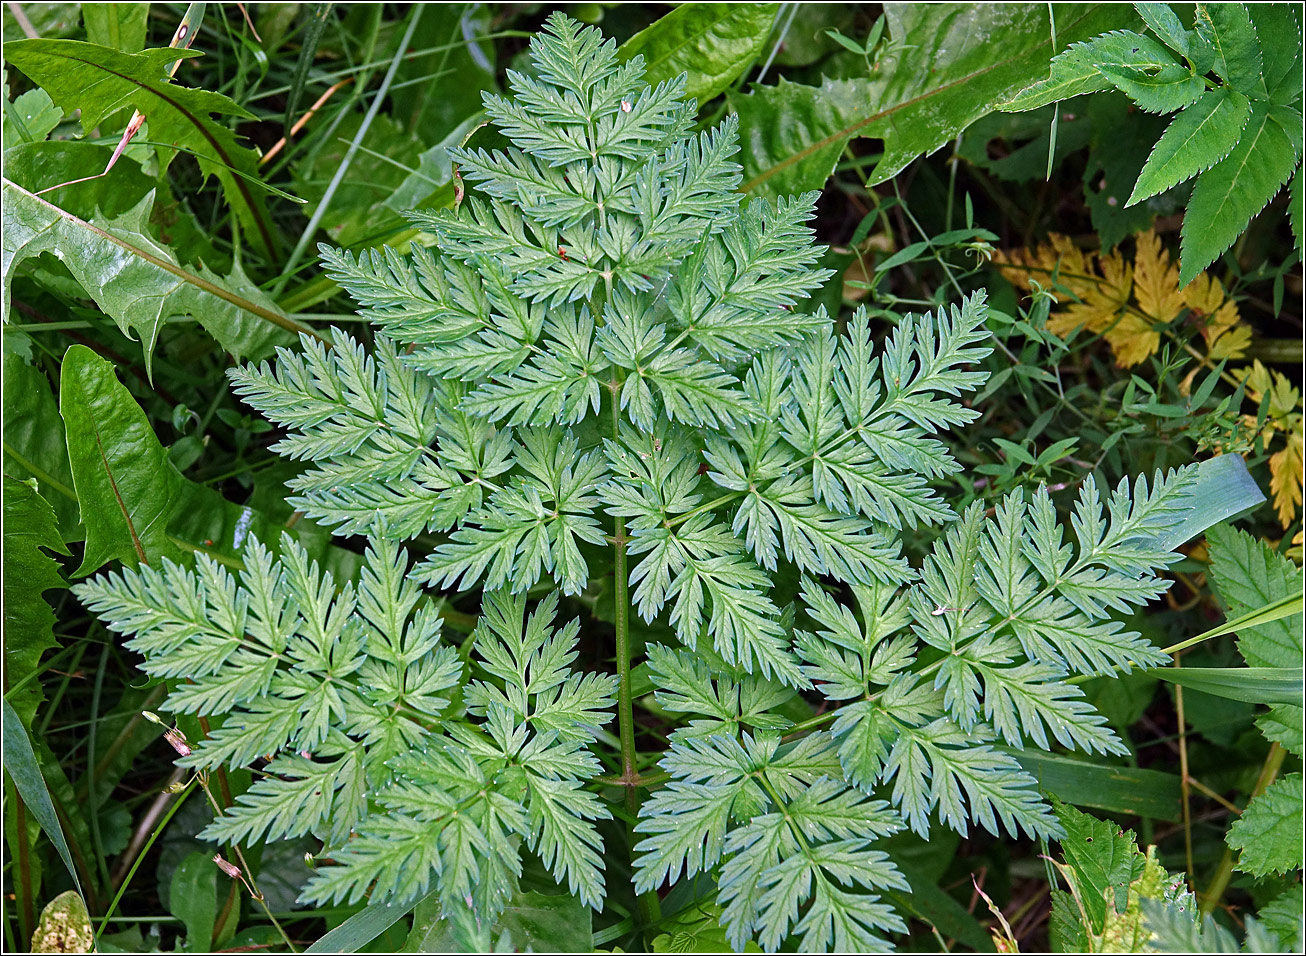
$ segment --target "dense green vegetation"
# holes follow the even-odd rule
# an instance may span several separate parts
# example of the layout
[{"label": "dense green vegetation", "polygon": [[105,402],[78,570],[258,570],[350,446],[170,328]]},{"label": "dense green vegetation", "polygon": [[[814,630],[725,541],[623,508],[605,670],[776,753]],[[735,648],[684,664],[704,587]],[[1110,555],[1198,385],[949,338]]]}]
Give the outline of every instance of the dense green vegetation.
[{"label": "dense green vegetation", "polygon": [[4,945],[39,951],[1009,951],[1299,951],[1302,946],[1302,30],[1293,4],[683,4],[7,4],[4,11]]}]

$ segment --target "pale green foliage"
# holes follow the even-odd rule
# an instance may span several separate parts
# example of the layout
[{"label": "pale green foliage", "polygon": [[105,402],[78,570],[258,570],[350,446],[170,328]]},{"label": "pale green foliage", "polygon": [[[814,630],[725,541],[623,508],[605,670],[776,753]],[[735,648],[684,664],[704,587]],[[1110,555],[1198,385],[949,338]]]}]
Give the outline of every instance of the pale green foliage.
[{"label": "pale green foliage", "polygon": [[1142,169],[1126,205],[1134,205],[1196,176],[1182,231],[1180,285],[1184,286],[1222,254],[1287,182],[1302,159],[1302,29],[1298,8],[1290,4],[1198,3],[1192,29],[1185,29],[1175,12],[1164,3],[1134,3],[1135,8],[1155,37],[1128,30],[1113,31],[1071,46],[1052,61],[1049,77],[1027,88],[1000,108],[1013,111],[1028,110],[1088,93],[1119,89],[1145,112],[1176,114]]},{"label": "pale green foliage", "polygon": [[407,562],[393,542],[374,540],[358,586],[340,586],[286,536],[279,559],[253,541],[238,578],[204,555],[191,572],[165,559],[160,570],[144,566],[77,585],[76,594],[116,632],[135,634],[128,646],[146,656],[142,668],[154,677],[190,679],[169,695],[170,710],[226,718],[180,762],[199,769],[247,765],[266,757],[263,776],[203,833],[225,843],[317,835],[338,865],[319,869],[304,896],[319,901],[360,898],[371,884],[382,897],[410,900],[426,891],[434,875],[446,902],[473,896],[484,914],[497,913],[514,892],[523,842],[588,903],[596,906],[604,895],[598,837],[590,821],[608,816],[605,806],[580,786],[599,769],[588,749],[598,726],[609,720],[613,677],[572,673],[578,623],[551,629],[557,599],[549,597],[523,622],[525,599],[490,593],[473,643],[479,670],[487,675],[462,689],[465,710],[451,704],[468,668],[454,647],[441,642],[438,610],[407,576]]},{"label": "pale green foliage", "polygon": [[[343,333],[231,375],[239,395],[287,431],[276,450],[308,465],[292,483],[294,506],[343,534],[367,534],[372,549],[362,582],[339,593],[288,544],[280,561],[252,545],[239,582],[203,559],[193,575],[172,566],[84,584],[79,593],[144,654],[149,674],[194,680],[175,690],[169,707],[227,717],[188,761],[194,766],[243,765],[273,753],[261,779],[206,835],[250,841],[312,831],[325,837],[334,865],[319,867],[306,895],[312,900],[411,899],[435,882],[445,907],[491,919],[512,893],[523,846],[592,907],[604,903],[600,845],[591,823],[608,812],[587,784],[600,770],[590,750],[616,678],[572,671],[579,626],[550,627],[563,594],[596,603],[609,593],[607,547],[626,548],[631,613],[669,625],[683,648],[647,647],[659,706],[686,719],[660,762],[672,779],[641,807],[634,883],[643,892],[684,876],[708,875],[730,945],[874,951],[904,925],[880,894],[908,886],[877,840],[906,827],[1056,835],[1060,828],[1011,747],[1121,753],[1124,747],[1068,679],[1163,661],[1150,643],[1109,618],[1153,600],[1167,585],[1156,574],[1176,557],[1152,543],[1182,518],[1191,470],[1100,493],[1090,477],[1073,512],[1071,544],[1046,491],[1008,495],[990,516],[975,502],[958,517],[934,486],[959,471],[943,436],[977,417],[960,399],[984,383],[985,295],[879,330],[860,309],[840,331],[825,313],[800,306],[828,277],[807,225],[814,197],[740,205],[734,121],[697,135],[679,80],[646,86],[639,57],[618,64],[614,45],[558,14],[532,42],[533,76],[510,73],[513,98],[486,97],[486,110],[512,143],[506,151],[455,150],[470,196],[455,210],[412,214],[440,251],[322,252],[330,274],[352,294],[378,333],[371,349]],[[418,585],[481,596],[470,683],[457,695],[468,662],[439,640],[438,605]],[[832,726],[783,740],[799,688],[840,706]],[[947,525],[919,569],[903,555],[904,532]],[[435,536],[410,573],[396,542]]]}]

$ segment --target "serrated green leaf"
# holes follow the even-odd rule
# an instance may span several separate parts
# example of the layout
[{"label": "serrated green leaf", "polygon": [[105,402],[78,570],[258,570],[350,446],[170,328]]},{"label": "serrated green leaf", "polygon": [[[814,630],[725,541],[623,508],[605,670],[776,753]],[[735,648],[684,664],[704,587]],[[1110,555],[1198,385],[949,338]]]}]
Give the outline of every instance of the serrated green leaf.
[{"label": "serrated green leaf", "polygon": [[1049,77],[1034,84],[1000,105],[1001,110],[1014,112],[1032,110],[1081,95],[1110,89],[1112,84],[1107,71],[1117,72],[1126,68],[1155,70],[1176,66],[1174,57],[1160,44],[1150,37],[1128,30],[1115,30],[1072,45],[1052,59]]},{"label": "serrated green leaf", "polygon": [[1125,93],[1143,111],[1155,113],[1167,113],[1187,107],[1198,99],[1206,87],[1202,77],[1189,67],[1172,62],[1153,67],[1152,63],[1140,68],[1134,65],[1095,64],[1096,69],[1118,89]]},{"label": "serrated green leaf", "polygon": [[678,6],[626,41],[617,52],[623,61],[640,54],[645,59],[645,81],[654,84],[687,71],[686,96],[693,97],[702,105],[723,91],[754,62],[771,32],[779,5],[774,3],[749,3],[727,4],[687,3]]},{"label": "serrated green leaf", "polygon": [[1241,3],[1205,3],[1196,5],[1195,30],[1198,36],[1208,44],[1215,54],[1213,71],[1236,89],[1249,95],[1265,91],[1261,47],[1246,6]]},{"label": "serrated green leaf", "polygon": [[6,163],[9,157],[9,151],[17,145],[32,142],[41,142],[56,128],[63,118],[63,111],[54,105],[48,94],[39,87],[23,93],[10,103],[4,104],[3,129]]},{"label": "serrated green leaf", "polygon": [[1178,16],[1167,3],[1157,2],[1134,2],[1134,7],[1150,29],[1172,49],[1182,55],[1188,55],[1190,43],[1188,31],[1184,28]]},{"label": "serrated green leaf", "polygon": [[1235,146],[1251,112],[1250,103],[1246,97],[1229,87],[1223,87],[1202,94],[1197,101],[1178,114],[1154,147],[1126,204],[1132,205],[1159,193],[1208,169],[1226,157]]},{"label": "serrated green leaf", "polygon": [[1303,841],[1301,824],[1303,813],[1303,775],[1295,772],[1277,780],[1247,805],[1242,814],[1231,826],[1227,838],[1229,846],[1240,853],[1236,867],[1258,878],[1274,873],[1285,873],[1303,867]]},{"label": "serrated green leaf", "polygon": [[[128,54],[90,43],[69,40],[27,39],[6,44],[6,59],[42,87],[64,111],[80,110],[84,130],[93,130],[105,116],[130,107],[148,117],[151,139],[189,150],[198,160],[202,174],[217,176],[230,205],[266,256],[280,245],[261,196],[255,151],[239,145],[233,132],[211,119],[210,114],[248,118],[252,115],[226,96],[213,92],[180,87],[169,81],[166,66],[179,59],[199,55],[198,51],[163,48]],[[173,148],[156,146],[164,169],[177,153]]]},{"label": "serrated green leaf", "polygon": [[[1302,593],[1303,572],[1286,558],[1246,532],[1222,524],[1208,529],[1207,540],[1211,561],[1210,572],[1214,585],[1227,608],[1229,618],[1239,618],[1276,601]],[[1253,667],[1300,668],[1303,660],[1303,617],[1299,614],[1239,630],[1239,650],[1247,664]]]},{"label": "serrated green leaf", "polygon": [[1306,219],[1306,202],[1304,198],[1301,167],[1300,166],[1292,182],[1289,209],[1289,216],[1293,231],[1296,247],[1300,251],[1303,246],[1303,224]]},{"label": "serrated green leaf", "polygon": [[1299,160],[1299,152],[1285,128],[1290,124],[1300,130],[1301,117],[1292,110],[1256,101],[1238,144],[1223,161],[1200,175],[1185,215],[1181,235],[1180,287],[1185,286],[1233,244],[1252,217],[1264,208],[1288,179]]},{"label": "serrated green leaf", "polygon": [[1272,932],[1276,934],[1286,950],[1298,949],[1302,939],[1304,915],[1306,911],[1304,904],[1303,883],[1295,882],[1258,911],[1257,918]]},{"label": "serrated green leaf", "polygon": [[1100,934],[1105,924],[1108,906],[1113,906],[1118,913],[1126,909],[1130,885],[1143,873],[1144,857],[1137,849],[1134,831],[1123,831],[1112,822],[1100,820],[1055,800],[1053,806],[1065,832],[1060,842],[1066,862],[1074,868],[1078,877],[1082,901],[1095,932]]},{"label": "serrated green leaf", "polygon": [[1303,80],[1301,68],[1303,44],[1300,10],[1290,3],[1253,3],[1248,8],[1261,50],[1266,91],[1273,102],[1290,106],[1300,100]]},{"label": "serrated green leaf", "polygon": [[1302,707],[1287,705],[1277,705],[1270,708],[1269,712],[1257,720],[1257,726],[1268,740],[1279,743],[1290,752],[1299,756],[1303,755],[1303,724],[1304,716]]}]

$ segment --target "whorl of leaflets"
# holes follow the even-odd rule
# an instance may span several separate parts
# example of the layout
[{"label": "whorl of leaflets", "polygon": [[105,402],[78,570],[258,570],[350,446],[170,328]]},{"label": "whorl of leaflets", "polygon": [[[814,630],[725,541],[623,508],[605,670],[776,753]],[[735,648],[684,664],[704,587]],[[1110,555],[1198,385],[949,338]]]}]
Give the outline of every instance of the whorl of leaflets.
[{"label": "whorl of leaflets", "polygon": [[[510,72],[511,97],[486,96],[486,110],[511,146],[452,151],[470,190],[459,209],[411,214],[431,238],[408,252],[321,250],[330,275],[352,294],[377,333],[371,349],[340,331],[231,374],[237,394],[286,432],[274,449],[308,465],[291,483],[293,506],[341,534],[371,539],[360,583],[339,585],[288,538],[276,553],[253,543],[237,576],[210,561],[125,571],[79,585],[77,594],[144,655],[147,674],[177,681],[168,707],[214,718],[215,730],[182,761],[192,767],[258,766],[258,780],[204,835],[224,843],[315,835],[326,843],[304,901],[410,901],[434,888],[447,915],[493,921],[514,894],[526,848],[589,906],[604,905],[603,845],[593,823],[610,812],[587,786],[601,768],[591,749],[611,707],[615,677],[575,669],[579,623],[553,624],[563,596],[594,596],[618,527],[629,554],[632,612],[668,623],[683,647],[646,649],[660,707],[687,717],[660,762],[671,778],[640,810],[635,890],[706,874],[731,944],[877,951],[905,924],[880,895],[907,883],[877,841],[907,827],[926,835],[933,824],[1051,837],[1059,825],[1012,751],[1029,746],[1118,754],[1125,748],[1067,677],[1158,663],[1155,649],[1108,617],[1152,600],[1167,586],[1155,573],[1176,557],[1148,544],[1181,514],[1188,473],[1122,485],[1104,500],[1090,478],[1082,486],[1069,543],[1044,490],[954,512],[933,486],[961,469],[938,436],[976,417],[959,399],[983,383],[985,296],[878,330],[861,309],[843,327],[803,303],[829,276],[807,226],[815,197],[741,204],[735,120],[698,135],[682,79],[648,87],[639,56],[621,63],[613,43],[557,13],[531,42],[532,75]],[[470,656],[441,636],[438,596],[422,588],[484,592]],[[830,728],[793,736],[780,708],[802,688],[839,708]],[[920,569],[903,558],[902,532],[946,524]],[[421,534],[440,542],[412,569],[398,544]]]}]

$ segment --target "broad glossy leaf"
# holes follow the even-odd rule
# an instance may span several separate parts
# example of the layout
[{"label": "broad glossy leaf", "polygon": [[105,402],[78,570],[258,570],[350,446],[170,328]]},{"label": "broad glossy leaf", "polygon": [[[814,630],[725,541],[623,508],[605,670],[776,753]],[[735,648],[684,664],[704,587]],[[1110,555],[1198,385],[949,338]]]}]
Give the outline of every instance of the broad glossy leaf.
[{"label": "broad glossy leaf", "polygon": [[[755,88],[749,97],[731,97],[731,104],[740,114],[746,191],[775,196],[822,186],[843,144],[856,135],[884,140],[884,156],[869,178],[872,184],[888,180],[919,155],[934,151],[976,120],[1044,76],[1053,53],[1047,5],[1016,3],[972,5],[944,4],[886,4],[890,41],[886,55],[867,80],[844,81],[851,85],[834,90],[803,87],[776,94],[768,87]],[[1058,45],[1085,40],[1112,29],[1139,23],[1133,9],[1121,5],[1056,5]],[[836,94],[832,110],[822,101]]]},{"label": "broad glossy leaf", "polygon": [[1225,159],[1199,177],[1182,225],[1180,285],[1185,286],[1233,244],[1252,218],[1268,204],[1291,175],[1300,158],[1301,114],[1287,107],[1269,106],[1263,101],[1254,101],[1249,119],[1237,145]]},{"label": "broad glossy leaf", "polygon": [[177,559],[179,553],[166,534],[166,524],[180,493],[181,477],[171,465],[146,416],[116,376],[110,363],[85,346],[74,345],[65,353],[61,373],[60,412],[66,426],[69,457],[86,535],[85,558],[75,574],[80,578],[116,558],[133,567],[143,561],[155,563],[165,555]]},{"label": "broad glossy leaf", "polygon": [[[240,145],[231,130],[212,120],[210,113],[251,119],[250,113],[223,94],[173,85],[167,74],[167,66],[180,58],[200,55],[196,52],[166,48],[128,54],[93,44],[67,40],[28,39],[5,45],[5,58],[49,93],[56,104],[69,112],[80,108],[84,130],[94,129],[103,118],[127,107],[141,112],[148,121],[151,140],[173,144],[194,154],[204,175],[215,175],[222,185],[226,199],[261,251],[269,255],[279,244],[263,200],[255,151]],[[157,147],[165,169],[177,151],[167,147]]]},{"label": "broad glossy leaf", "polygon": [[22,94],[11,103],[7,103],[3,115],[3,135],[7,164],[9,151],[16,144],[42,141],[53,131],[62,119],[64,112],[55,106],[46,92],[38,88]]},{"label": "broad glossy leaf", "polygon": [[69,464],[63,425],[50,381],[44,373],[15,354],[5,352],[3,363],[4,472],[18,479],[36,478],[41,496],[54,508],[62,541],[79,540],[82,536],[71,469]]},{"label": "broad glossy leaf", "polygon": [[225,349],[240,357],[260,358],[294,339],[283,326],[295,326],[237,267],[229,277],[219,277],[202,266],[197,274],[180,267],[172,252],[151,238],[146,222],[154,198],[150,193],[122,217],[88,221],[75,216],[7,180],[4,184],[3,278],[6,295],[16,267],[27,258],[49,251],[61,260],[94,301],[126,333],[135,332],[142,344],[148,369],[159,330],[168,317],[194,315]]},{"label": "broad glossy leaf", "polygon": [[779,5],[775,3],[686,3],[677,7],[625,42],[618,52],[623,60],[642,54],[646,67],[645,81],[653,85],[687,72],[686,95],[696,98],[701,104],[721,93],[759,57],[771,32]]},{"label": "broad glossy leaf", "polygon": [[186,951],[197,953],[209,951],[213,946],[213,934],[217,913],[217,879],[219,871],[210,853],[190,852],[176,868],[171,879],[169,901],[171,913],[182,921],[186,932]]},{"label": "broad glossy leaf", "polygon": [[1221,87],[1202,94],[1197,101],[1178,114],[1153,149],[1126,204],[1131,206],[1208,169],[1226,157],[1235,146],[1251,112],[1250,103],[1246,97],[1229,87]]},{"label": "broad glossy leaf", "polygon": [[870,93],[866,80],[825,80],[820,88],[794,83],[781,77],[775,86],[755,86],[748,95],[730,94],[730,106],[739,116],[742,161],[748,181],[743,188],[768,196],[792,195],[824,185],[850,136],[867,112]]},{"label": "broad glossy leaf", "polygon": [[129,54],[139,53],[145,46],[147,34],[149,3],[89,3],[81,5],[88,42]]},{"label": "broad glossy leaf", "polygon": [[[252,538],[264,542],[276,553],[283,527],[254,508],[229,502],[214,490],[186,480],[172,465],[140,408],[117,379],[111,364],[81,345],[70,347],[63,362],[60,411],[67,426],[69,454],[77,496],[86,522],[87,542],[84,561],[75,576],[88,574],[115,557],[134,567],[139,561],[138,543],[152,565],[162,554],[177,560],[184,552],[208,552],[227,565],[240,565],[244,547]],[[352,578],[360,564],[360,556],[331,544],[331,535],[311,525],[293,535],[312,557],[343,580]]]},{"label": "broad glossy leaf", "polygon": [[55,562],[42,548],[68,555],[57,528],[53,508],[29,485],[6,474],[3,478],[4,501],[3,550],[4,590],[4,630],[3,653],[7,692],[6,696],[25,727],[29,728],[37,707],[42,699],[41,686],[37,677],[40,659],[45,650],[57,645],[52,630],[55,621],[54,612],[43,596],[45,591],[66,586]]}]

